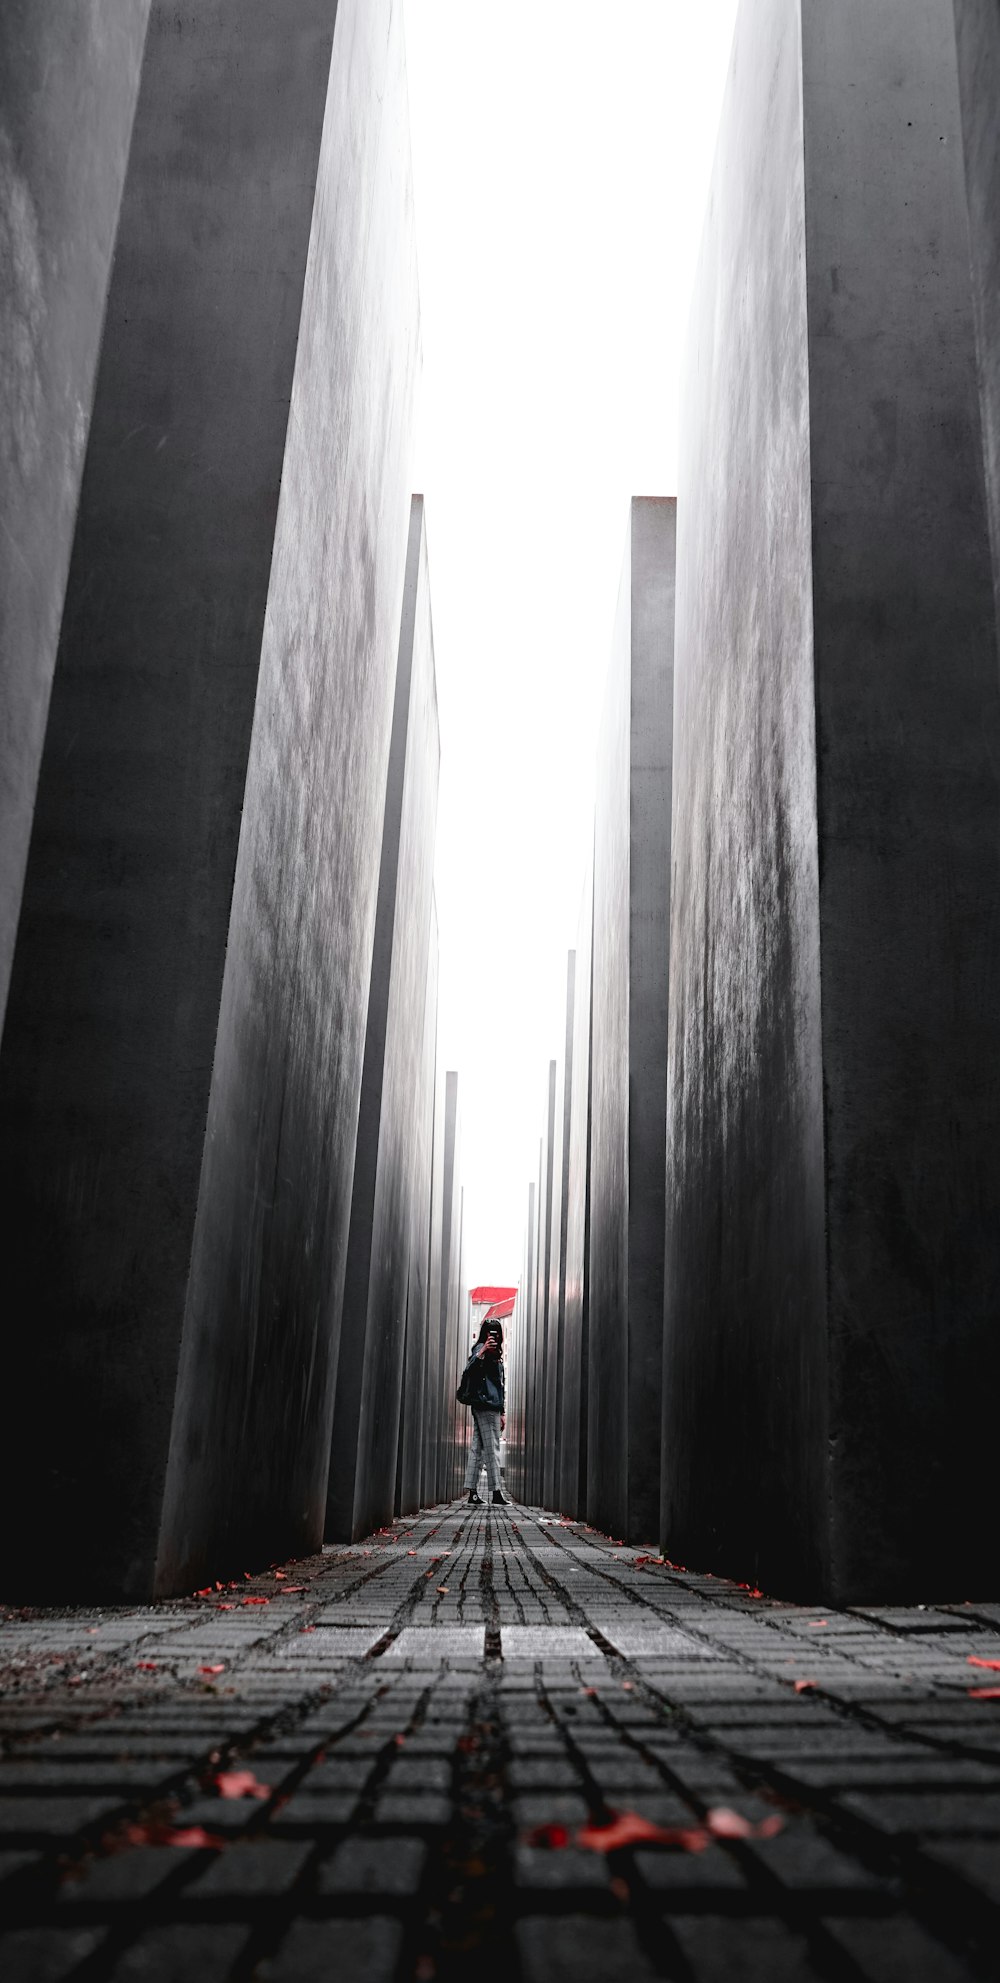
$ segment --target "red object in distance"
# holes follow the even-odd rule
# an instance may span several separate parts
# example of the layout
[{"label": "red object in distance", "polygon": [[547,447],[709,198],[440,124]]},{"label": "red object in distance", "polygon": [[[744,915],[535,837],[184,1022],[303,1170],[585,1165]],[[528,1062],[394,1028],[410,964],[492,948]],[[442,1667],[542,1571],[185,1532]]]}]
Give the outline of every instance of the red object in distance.
[{"label": "red object in distance", "polygon": [[489,1308],[484,1319],[487,1323],[506,1319],[512,1315],[515,1307],[516,1296],[512,1296],[502,1301],[498,1301]]},{"label": "red object in distance", "polygon": [[489,1305],[515,1297],[518,1291],[517,1287],[481,1285],[469,1290],[470,1301],[474,1306]]}]

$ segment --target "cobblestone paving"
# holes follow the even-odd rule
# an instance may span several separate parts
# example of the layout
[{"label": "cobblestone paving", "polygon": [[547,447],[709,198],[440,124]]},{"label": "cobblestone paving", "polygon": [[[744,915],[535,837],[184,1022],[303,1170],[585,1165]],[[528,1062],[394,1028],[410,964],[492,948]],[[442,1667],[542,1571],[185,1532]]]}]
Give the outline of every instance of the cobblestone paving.
[{"label": "cobblestone paving", "polygon": [[59,1979],[290,1983],[504,1978],[513,1983],[832,1979],[927,1983],[1000,1974],[1000,1603],[817,1613],[668,1565],[553,1516],[450,1505],[348,1548],[151,1609],[1,1613],[0,1974],[4,1983],[59,1983]]}]

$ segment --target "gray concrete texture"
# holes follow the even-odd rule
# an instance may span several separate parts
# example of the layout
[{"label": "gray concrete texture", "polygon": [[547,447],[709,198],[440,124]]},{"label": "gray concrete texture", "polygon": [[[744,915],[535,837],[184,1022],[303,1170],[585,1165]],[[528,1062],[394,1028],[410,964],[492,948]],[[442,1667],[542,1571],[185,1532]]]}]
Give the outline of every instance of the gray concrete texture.
[{"label": "gray concrete texture", "polygon": [[277,16],[260,0],[153,6],[122,202],[0,1064],[2,1227],[12,1311],[34,1321],[8,1348],[8,1377],[47,1402],[45,1455],[26,1427],[5,1443],[4,1466],[28,1492],[25,1522],[5,1546],[9,1588],[55,1576],[60,1590],[138,1596],[175,1588],[255,1552],[305,1548],[320,1532],[364,1017],[408,507],[410,407],[418,352],[399,7],[300,0]]},{"label": "gray concrete texture", "polygon": [[676,517],[674,499],[635,498],[631,505],[600,748],[595,826],[592,992],[592,1087],[590,1163],[588,1518],[609,1533],[641,1542],[655,1534],[659,1523],[665,1173],[665,1146]]},{"label": "gray concrete texture", "polygon": [[[443,1091],[439,1090],[439,1111],[435,1121],[435,1201],[432,1215],[436,1228],[432,1242],[432,1265],[435,1251],[439,1260],[438,1272],[431,1277],[432,1306],[429,1324],[427,1376],[427,1468],[424,1487],[424,1503],[434,1505],[446,1498],[453,1469],[453,1446],[458,1426],[458,1408],[454,1395],[458,1382],[460,1295],[462,1224],[461,1159],[461,1129],[458,1073],[452,1070],[445,1073]],[[440,1174],[436,1171],[440,1145]]]},{"label": "gray concrete texture", "polygon": [[983,426],[983,446],[993,554],[995,590],[1000,611],[1000,11],[993,0],[954,0],[976,332]]},{"label": "gray concrete texture", "polygon": [[440,760],[440,745],[424,503],[421,495],[412,500],[382,837],[382,845],[327,1493],[326,1537],[349,1542],[390,1522],[394,1509],[412,1235],[412,1205],[425,1052],[425,1019]]},{"label": "gray concrete texture", "polygon": [[668,1551],[773,1587],[864,1601],[922,1591],[929,1563],[948,1563],[948,1588],[963,1596],[982,1548],[974,1510],[987,1506],[1000,1347],[995,1322],[1000,1236],[992,1210],[1000,1194],[1000,966],[993,924],[1000,865],[1000,686],[955,29],[951,0],[870,7],[857,0],[756,0],[739,14],[698,280],[686,385],[679,540],[665,1379],[663,1541]]},{"label": "gray concrete texture", "polygon": [[0,522],[0,1027],[5,1009],[93,398],[94,383],[147,28],[150,0],[79,0],[69,9],[62,0],[6,0],[0,16]]},{"label": "gray concrete texture", "polygon": [[562,1402],[559,1453],[559,1508],[575,1517],[586,1512],[587,1478],[590,1187],[591,983],[593,903],[593,870],[590,862],[579,920],[574,972],[574,1005],[569,1146],[566,1187],[567,1205]]},{"label": "gray concrete texture", "polygon": [[432,894],[431,921],[421,1063],[416,1106],[416,1129],[411,1192],[411,1222],[404,1372],[400,1432],[397,1502],[400,1513],[415,1513],[422,1504],[422,1480],[427,1428],[425,1406],[431,1286],[431,1209],[437,1050],[439,939],[436,907]]}]

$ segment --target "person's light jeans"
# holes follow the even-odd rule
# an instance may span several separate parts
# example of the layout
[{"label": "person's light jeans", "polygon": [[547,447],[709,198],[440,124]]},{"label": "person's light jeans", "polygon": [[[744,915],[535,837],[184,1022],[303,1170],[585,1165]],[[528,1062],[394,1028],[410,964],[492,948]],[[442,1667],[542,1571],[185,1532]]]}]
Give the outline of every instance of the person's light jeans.
[{"label": "person's light jeans", "polygon": [[473,1409],[473,1430],[465,1481],[465,1492],[477,1488],[482,1469],[485,1465],[489,1491],[501,1488],[500,1455],[500,1413],[496,1411]]}]

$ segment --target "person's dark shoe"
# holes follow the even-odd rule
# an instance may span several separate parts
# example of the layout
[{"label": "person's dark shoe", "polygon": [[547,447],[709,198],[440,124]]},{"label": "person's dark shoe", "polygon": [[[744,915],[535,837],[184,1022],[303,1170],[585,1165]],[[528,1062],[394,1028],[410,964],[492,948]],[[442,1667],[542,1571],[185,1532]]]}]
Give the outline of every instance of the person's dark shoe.
[{"label": "person's dark shoe", "polygon": [[492,1498],[493,1504],[506,1506],[510,1505],[501,1488],[493,1489]]},{"label": "person's dark shoe", "polygon": [[473,1488],[468,1495],[468,1503],[471,1504],[481,1505],[481,1499],[477,1492]]}]

